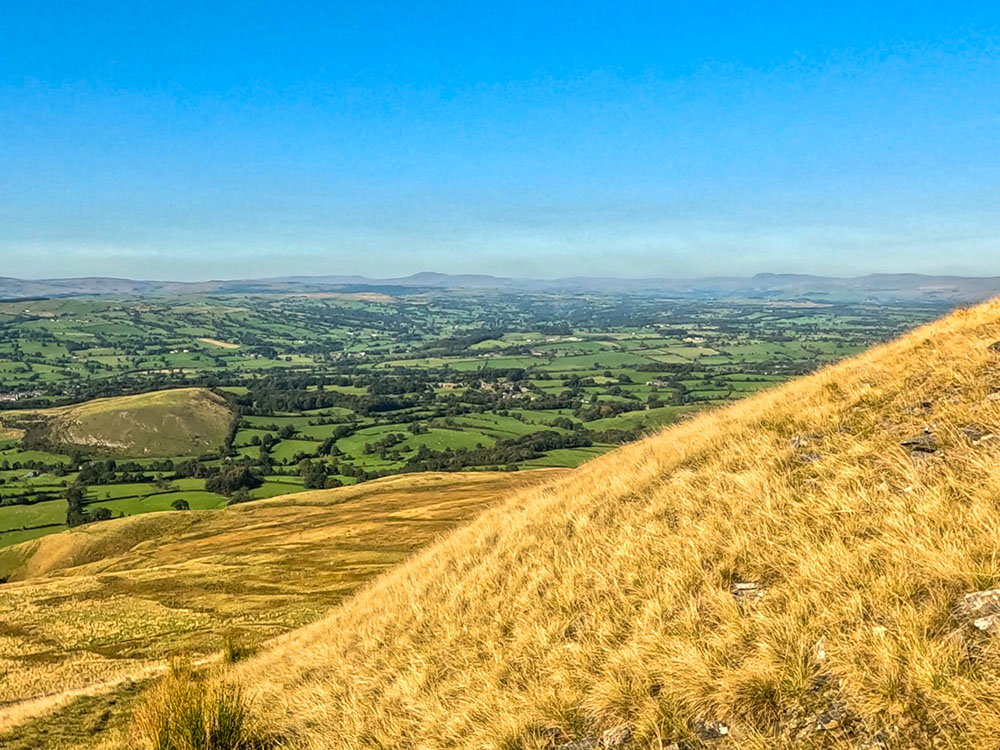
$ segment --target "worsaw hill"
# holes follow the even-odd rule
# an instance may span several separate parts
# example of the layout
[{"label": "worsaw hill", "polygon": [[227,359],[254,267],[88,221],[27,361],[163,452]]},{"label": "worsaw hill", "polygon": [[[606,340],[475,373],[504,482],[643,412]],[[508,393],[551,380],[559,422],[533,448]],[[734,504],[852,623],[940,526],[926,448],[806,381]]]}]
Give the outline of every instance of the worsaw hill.
[{"label": "worsaw hill", "polygon": [[0,429],[23,436],[27,443],[57,450],[120,456],[158,456],[198,455],[219,448],[225,440],[235,416],[224,398],[204,388],[183,388],[133,395],[98,399],[75,405],[27,411],[10,411],[0,414]]},{"label": "worsaw hill", "polygon": [[238,695],[245,725],[224,748],[480,748],[492,750],[581,750],[592,748],[987,748],[1000,736],[1000,580],[1000,471],[1000,301],[958,313],[850,361],[712,413],[705,413],[542,484],[523,489],[383,576],[312,624],[271,641],[253,659],[214,675],[209,693],[191,689],[189,672],[179,671],[103,747],[192,748],[177,739],[193,704],[213,695],[212,711]]}]

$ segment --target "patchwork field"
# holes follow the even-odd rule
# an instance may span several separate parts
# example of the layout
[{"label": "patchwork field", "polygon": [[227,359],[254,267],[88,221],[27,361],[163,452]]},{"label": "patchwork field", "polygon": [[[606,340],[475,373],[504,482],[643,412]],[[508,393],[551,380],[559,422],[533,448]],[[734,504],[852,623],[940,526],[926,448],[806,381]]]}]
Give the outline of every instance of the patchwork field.
[{"label": "patchwork field", "polygon": [[[650,295],[509,293],[399,289],[392,294],[300,295],[196,295],[161,298],[68,298],[0,302],[0,547],[58,532],[68,524],[169,509],[176,504],[201,510],[308,489],[354,484],[383,476],[423,471],[510,470],[546,466],[573,467],[661,427],[767,389],[884,340],[940,313],[941,307],[928,304],[778,304],[755,300],[693,301]],[[79,511],[68,512],[69,496],[77,496]]]}]

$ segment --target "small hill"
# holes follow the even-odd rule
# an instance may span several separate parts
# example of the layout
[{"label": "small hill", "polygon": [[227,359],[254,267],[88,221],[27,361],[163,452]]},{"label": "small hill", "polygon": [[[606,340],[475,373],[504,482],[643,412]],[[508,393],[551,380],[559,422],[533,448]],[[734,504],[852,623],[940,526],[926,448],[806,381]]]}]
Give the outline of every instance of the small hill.
[{"label": "small hill", "polygon": [[291,748],[527,750],[549,748],[979,748],[994,747],[1000,732],[1000,634],[1000,593],[974,594],[1000,586],[1000,317],[1000,302],[954,315],[850,361],[722,410],[703,415],[591,462],[556,481],[521,492],[390,573],[317,623],[291,634],[235,672]]},{"label": "small hill", "polygon": [[128,396],[98,399],[76,405],[27,412],[21,411],[10,412],[0,416],[5,427],[25,429],[25,442],[61,450],[78,450],[123,457],[166,457],[198,455],[221,447],[228,433],[234,416],[224,398],[206,389],[198,388],[185,388]]},{"label": "small hill", "polygon": [[[210,658],[219,652],[228,636],[243,644],[257,644],[315,620],[366,581],[393,566],[456,525],[471,518],[509,492],[559,476],[563,469],[508,473],[420,474],[389,478],[338,489],[299,493],[215,510],[154,513],[93,524],[0,550],[0,577],[9,578],[0,591],[0,747],[61,748],[92,740],[83,720],[44,719],[12,736],[4,731],[85,695],[106,692],[125,681],[155,675],[171,657]],[[95,711],[114,710],[116,719],[123,720],[120,709],[103,703]]]}]

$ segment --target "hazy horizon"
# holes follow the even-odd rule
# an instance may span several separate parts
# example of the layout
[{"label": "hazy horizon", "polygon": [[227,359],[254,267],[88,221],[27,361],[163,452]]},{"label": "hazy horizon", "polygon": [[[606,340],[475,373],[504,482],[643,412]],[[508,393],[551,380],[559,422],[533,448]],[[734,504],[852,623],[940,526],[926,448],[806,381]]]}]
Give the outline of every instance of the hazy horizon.
[{"label": "hazy horizon", "polygon": [[376,282],[391,280],[403,280],[427,275],[453,277],[481,277],[518,282],[553,282],[573,280],[644,281],[654,281],[693,282],[717,279],[751,279],[762,276],[793,277],[809,277],[846,281],[874,276],[888,276],[892,277],[913,276],[932,278],[952,278],[972,280],[1000,279],[1000,274],[938,274],[914,272],[906,270],[846,275],[801,273],[767,270],[744,274],[718,274],[698,276],[622,275],[601,275],[573,274],[538,276],[489,274],[476,272],[456,273],[424,269],[413,273],[380,276],[346,272],[333,274],[285,274],[261,276],[242,276],[238,275],[210,277],[180,278],[156,276],[129,276],[94,274],[67,276],[6,276],[0,273],[0,279],[11,279],[32,282],[102,279],[137,282],[164,283],[186,283],[195,284],[295,279],[354,278]]},{"label": "hazy horizon", "polygon": [[640,2],[486,6],[454,2],[419,9],[403,3],[354,6],[306,2],[292,10],[269,3],[149,3],[138,6],[56,2],[10,8],[0,38],[0,275],[24,278],[99,276],[179,280],[344,274],[394,278],[425,270],[539,278],[587,276],[692,278],[778,272],[839,276],[902,272],[979,276],[1000,275],[1000,138],[1000,7],[909,3],[904,11],[855,1],[824,9],[775,2],[763,10],[732,2],[704,8]]}]

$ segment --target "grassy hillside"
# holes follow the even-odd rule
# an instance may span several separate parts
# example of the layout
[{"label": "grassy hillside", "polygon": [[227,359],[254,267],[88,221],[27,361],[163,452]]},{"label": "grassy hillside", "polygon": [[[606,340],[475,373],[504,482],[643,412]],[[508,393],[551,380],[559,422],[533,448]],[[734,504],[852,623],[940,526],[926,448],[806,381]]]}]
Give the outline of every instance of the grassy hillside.
[{"label": "grassy hillside", "polygon": [[968,593],[1000,586],[1000,439],[1000,353],[990,346],[1000,338],[1000,302],[955,315],[851,361],[713,413],[708,413],[591,462],[553,483],[525,490],[377,582],[317,623],[294,633],[235,673],[292,748],[491,748],[595,747],[607,729],[606,747],[632,733],[632,747],[951,747],[993,747],[1000,732],[1000,639],[991,635],[1000,607],[990,598],[964,600]]},{"label": "grassy hillside", "polygon": [[[315,620],[368,579],[394,565],[453,526],[475,515],[505,493],[559,474],[559,470],[510,473],[423,474],[380,480],[341,489],[300,493],[212,511],[154,513],[87,526],[0,550],[0,577],[10,577],[0,588],[0,731],[73,700],[109,689],[127,679],[141,679],[161,671],[166,659],[179,655],[197,659],[217,653],[228,636],[242,643],[257,643]],[[69,721],[42,722],[0,742],[5,747],[45,747],[44,733]],[[71,741],[64,736],[51,747],[69,747]],[[86,738],[85,726],[75,727]]]},{"label": "grassy hillside", "polygon": [[225,399],[203,388],[185,388],[128,396],[99,399],[76,405],[26,412],[9,412],[0,416],[5,427],[26,429],[29,440],[53,448],[64,450],[79,449],[86,452],[129,457],[158,456],[162,457],[196,455],[219,448],[225,440],[234,417]]}]

